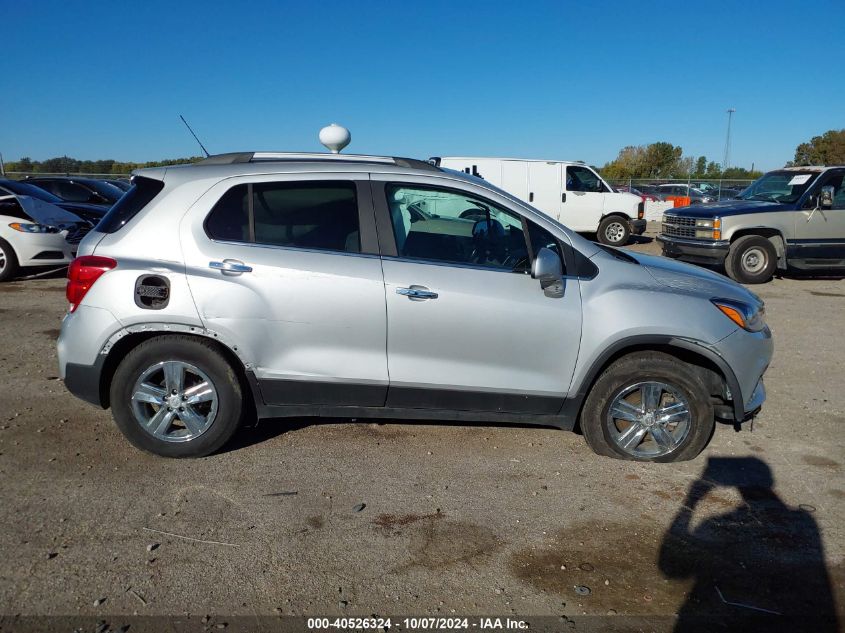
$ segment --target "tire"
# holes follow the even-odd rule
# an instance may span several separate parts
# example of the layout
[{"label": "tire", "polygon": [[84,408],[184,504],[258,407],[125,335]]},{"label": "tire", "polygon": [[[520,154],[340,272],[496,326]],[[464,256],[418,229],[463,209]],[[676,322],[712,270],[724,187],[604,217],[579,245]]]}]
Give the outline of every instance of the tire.
[{"label": "tire", "polygon": [[[196,337],[177,335],[169,335],[152,338],[140,344],[125,357],[117,368],[110,386],[110,401],[114,420],[125,437],[137,448],[164,457],[203,457],[220,449],[232,436],[239,426],[245,408],[241,384],[232,366],[211,343]],[[175,397],[170,387],[180,384],[178,380],[171,381],[165,373],[166,369],[173,376],[182,374],[182,388]],[[150,431],[141,423],[144,419],[151,419]],[[212,393],[205,387],[201,383],[210,383]],[[159,401],[166,397],[162,404],[152,404],[152,400]],[[189,404],[191,398],[198,401]]]},{"label": "tire", "polygon": [[618,215],[613,215],[605,218],[600,222],[597,233],[597,238],[600,243],[612,246],[623,246],[628,243],[630,236],[630,226],[628,220]]},{"label": "tire", "polygon": [[0,238],[0,282],[6,281],[16,276],[19,270],[19,263],[16,255],[10,244],[4,240]]},{"label": "tire", "polygon": [[[659,352],[637,352],[623,357],[613,363],[599,377],[588,394],[581,413],[581,429],[588,445],[597,454],[614,458],[650,462],[674,462],[694,459],[709,442],[715,427],[714,410],[708,391],[694,368],[670,355]],[[657,401],[662,408],[675,407],[669,410],[673,419],[661,424],[658,416],[643,414],[640,406],[646,398],[645,392],[634,386],[641,385],[646,389],[655,384],[662,385]],[[631,422],[610,414],[612,408],[623,415],[633,415],[639,419],[635,428]],[[630,439],[632,445],[626,449],[621,445]],[[627,406],[620,404],[618,399],[624,399]]]},{"label": "tire", "polygon": [[772,279],[777,265],[777,256],[773,245],[767,238],[756,235],[747,235],[739,238],[731,244],[729,252],[725,260],[725,270],[731,278],[741,283],[750,284],[759,284],[768,282]]}]

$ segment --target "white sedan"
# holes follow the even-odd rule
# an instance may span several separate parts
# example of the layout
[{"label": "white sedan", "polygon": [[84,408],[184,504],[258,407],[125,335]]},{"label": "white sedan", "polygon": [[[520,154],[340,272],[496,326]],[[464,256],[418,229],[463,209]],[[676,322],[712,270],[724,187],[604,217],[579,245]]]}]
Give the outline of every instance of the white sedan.
[{"label": "white sedan", "polygon": [[79,241],[90,228],[90,223],[52,204],[28,196],[2,195],[0,199],[0,283],[17,275],[21,267],[39,267],[60,266],[70,263],[75,256]]}]

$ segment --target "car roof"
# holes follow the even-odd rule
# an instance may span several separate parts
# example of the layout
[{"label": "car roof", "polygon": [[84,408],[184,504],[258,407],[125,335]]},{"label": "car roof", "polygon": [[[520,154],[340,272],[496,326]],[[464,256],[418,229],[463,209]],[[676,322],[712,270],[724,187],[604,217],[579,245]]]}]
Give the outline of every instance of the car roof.
[{"label": "car roof", "polygon": [[554,159],[532,159],[507,157],[455,156],[444,156],[442,157],[434,157],[430,160],[434,161],[441,160],[491,160],[506,161],[529,162],[552,163],[571,165],[586,166],[585,161],[573,161]]},{"label": "car roof", "polygon": [[211,156],[199,162],[179,165],[137,169],[132,174],[162,180],[175,181],[188,181],[200,178],[228,177],[238,175],[287,173],[344,172],[374,172],[418,174],[446,173],[431,162],[410,158],[345,154],[261,152],[236,152]]},{"label": "car roof", "polygon": [[72,181],[84,183],[87,182],[104,182],[100,179],[84,176],[33,176],[25,178],[22,182],[41,181],[50,181],[54,180],[67,181]]},{"label": "car roof", "polygon": [[812,166],[793,166],[785,167],[772,171],[800,171],[821,172],[836,166],[832,165],[828,166],[818,165],[814,165]]}]

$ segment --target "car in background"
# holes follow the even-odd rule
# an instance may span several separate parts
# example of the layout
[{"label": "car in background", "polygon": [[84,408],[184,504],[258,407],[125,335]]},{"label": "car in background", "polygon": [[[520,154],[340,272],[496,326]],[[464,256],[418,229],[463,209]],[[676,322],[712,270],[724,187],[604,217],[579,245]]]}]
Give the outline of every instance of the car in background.
[{"label": "car in background", "polygon": [[92,226],[97,224],[107,211],[105,206],[86,203],[66,202],[49,192],[41,188],[27,182],[5,179],[0,179],[0,196],[10,195],[27,196],[32,197],[59,207],[89,222]]},{"label": "car in background", "polygon": [[619,186],[614,189],[620,193],[630,193],[635,195],[640,196],[643,201],[659,201],[658,197],[650,193],[646,193],[636,188],[631,187],[627,186]]},{"label": "car in background", "polygon": [[737,198],[745,189],[741,187],[722,187],[721,189],[717,189],[714,194],[719,201],[725,200],[729,200]]},{"label": "car in background", "polygon": [[110,184],[120,189],[124,192],[128,191],[132,185],[130,179],[104,179],[103,182]]},{"label": "car in background", "polygon": [[716,197],[709,193],[705,193],[700,190],[685,184],[662,184],[657,186],[657,190],[661,193],[664,200],[668,197],[689,197],[691,205],[712,203],[716,201]]},{"label": "car in background", "polygon": [[39,177],[26,178],[26,182],[39,187],[68,202],[86,203],[110,207],[121,198],[124,192],[116,186],[97,179],[70,177]]},{"label": "car in background", "polygon": [[91,229],[92,225],[78,216],[55,205],[35,197],[0,191],[0,283],[17,275],[22,267],[33,267],[62,266],[70,263],[76,255],[79,242]]},{"label": "car in background", "polygon": [[659,201],[663,201],[665,194],[660,191],[658,185],[650,184],[637,184],[637,190],[644,194],[652,196],[655,200]]}]

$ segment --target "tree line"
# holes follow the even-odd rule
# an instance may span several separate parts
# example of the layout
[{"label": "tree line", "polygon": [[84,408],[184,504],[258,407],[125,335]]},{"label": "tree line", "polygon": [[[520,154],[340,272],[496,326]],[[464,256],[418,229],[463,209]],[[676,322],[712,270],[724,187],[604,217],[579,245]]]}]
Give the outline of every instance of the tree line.
[{"label": "tree line", "polygon": [[[694,157],[684,156],[682,147],[666,142],[656,142],[648,145],[628,146],[621,149],[617,157],[600,168],[602,176],[610,180],[622,180],[632,178],[648,178],[659,179],[682,178],[723,179],[754,179],[760,176],[762,172],[741,167],[730,167],[725,169],[718,163],[703,156]],[[796,146],[794,160],[788,162],[785,166],[826,165],[838,165],[845,164],[845,129],[828,131]]]},{"label": "tree line", "polygon": [[[721,165],[705,156],[692,157],[683,155],[683,149],[668,142],[656,142],[648,145],[628,146],[621,149],[617,157],[598,169],[604,178],[611,180],[621,180],[631,178],[651,178],[658,179],[681,178],[724,179],[754,179],[763,174],[759,171],[752,171],[742,167],[730,167],[722,170]],[[91,161],[62,156],[41,161],[33,161],[28,156],[5,164],[6,172],[101,174],[123,175],[140,168],[166,166],[200,161],[204,157],[198,156],[140,163],[115,161],[110,159]],[[788,161],[787,166],[818,165],[845,165],[845,129],[828,131],[796,146],[794,161]]]},{"label": "tree line", "polygon": [[81,160],[65,156],[47,159],[43,161],[35,161],[26,156],[18,160],[5,163],[5,171],[11,172],[57,173],[80,174],[102,174],[123,175],[128,174],[135,169],[165,166],[197,162],[205,158],[200,156],[152,161],[142,163],[117,161],[112,159],[94,160]]}]

